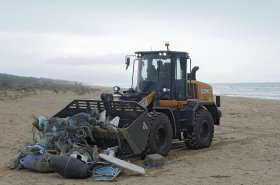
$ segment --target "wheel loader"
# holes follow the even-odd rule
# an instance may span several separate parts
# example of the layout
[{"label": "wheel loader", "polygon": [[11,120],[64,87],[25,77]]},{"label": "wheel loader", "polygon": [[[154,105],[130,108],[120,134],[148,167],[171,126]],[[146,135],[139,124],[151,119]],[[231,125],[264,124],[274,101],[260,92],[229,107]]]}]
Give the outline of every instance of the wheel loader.
[{"label": "wheel loader", "polygon": [[[113,118],[117,116],[120,118],[117,129],[107,129],[95,127],[92,134],[96,145],[101,148],[106,149],[110,147],[118,146],[119,150],[118,155],[144,155],[156,153],[166,156],[172,147],[172,142],[180,140],[185,143],[188,148],[195,149],[199,149],[211,146],[214,130],[214,125],[219,125],[221,116],[220,105],[220,97],[216,96],[215,102],[211,85],[196,80],[196,71],[200,68],[196,67],[191,68],[191,59],[189,53],[169,50],[169,44],[166,42],[167,50],[155,51],[139,51],[132,55],[126,56],[126,70],[131,64],[133,69],[132,76],[132,87],[122,92],[118,86],[113,87],[113,93],[103,93],[100,100],[74,100],[54,116],[62,118],[89,111],[94,108],[99,110],[100,112],[106,110],[106,116]],[[138,82],[133,86],[134,80]],[[134,72],[137,67],[137,73]],[[133,76],[137,74],[136,78]]]}]

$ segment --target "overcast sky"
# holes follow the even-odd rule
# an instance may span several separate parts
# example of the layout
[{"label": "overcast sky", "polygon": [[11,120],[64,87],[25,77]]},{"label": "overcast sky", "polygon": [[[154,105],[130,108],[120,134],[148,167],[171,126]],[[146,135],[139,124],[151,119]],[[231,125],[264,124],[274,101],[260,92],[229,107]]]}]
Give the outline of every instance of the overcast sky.
[{"label": "overcast sky", "polygon": [[274,0],[163,0],[156,1],[144,0],[135,2],[130,0],[38,0],[0,0],[0,73],[80,81],[90,84],[130,86],[131,70],[125,71],[124,58],[126,54],[130,54],[138,50],[165,50],[164,41],[169,40],[171,50],[185,51],[189,52],[192,59],[192,65],[198,65],[201,69],[196,73],[199,80],[211,83],[218,82],[251,82],[280,81],[280,1]]}]

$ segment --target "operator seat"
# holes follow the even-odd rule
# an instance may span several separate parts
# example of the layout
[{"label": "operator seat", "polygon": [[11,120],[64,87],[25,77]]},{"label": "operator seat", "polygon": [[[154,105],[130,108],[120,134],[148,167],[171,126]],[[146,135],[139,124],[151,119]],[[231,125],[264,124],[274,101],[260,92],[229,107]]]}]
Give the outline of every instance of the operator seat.
[{"label": "operator seat", "polygon": [[162,71],[163,69],[163,75],[161,80],[163,81],[163,88],[169,88],[170,90],[170,86],[171,72],[171,63],[164,63],[163,67]]},{"label": "operator seat", "polygon": [[156,82],[157,78],[157,71],[154,65],[150,65],[147,69],[147,76],[146,80],[152,81]]}]

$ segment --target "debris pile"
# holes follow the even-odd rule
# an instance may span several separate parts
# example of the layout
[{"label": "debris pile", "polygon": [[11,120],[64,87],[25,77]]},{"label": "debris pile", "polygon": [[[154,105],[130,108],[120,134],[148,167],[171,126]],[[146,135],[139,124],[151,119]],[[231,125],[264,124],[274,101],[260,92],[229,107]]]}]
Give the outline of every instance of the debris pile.
[{"label": "debris pile", "polygon": [[113,118],[106,117],[106,110],[100,113],[98,109],[91,109],[89,113],[82,112],[66,118],[53,117],[49,119],[43,116],[39,116],[33,124],[33,134],[35,130],[39,133],[32,143],[25,146],[18,151],[17,155],[11,164],[9,169],[24,168],[38,172],[55,172],[66,178],[84,179],[89,177],[95,180],[99,180],[106,181],[115,180],[117,176],[121,173],[123,168],[130,170],[139,174],[145,174],[144,168],[140,167],[119,159],[115,157],[119,147],[117,146],[100,151],[94,139],[93,130],[98,127],[105,129],[112,129],[117,131],[120,118],[117,116]]}]

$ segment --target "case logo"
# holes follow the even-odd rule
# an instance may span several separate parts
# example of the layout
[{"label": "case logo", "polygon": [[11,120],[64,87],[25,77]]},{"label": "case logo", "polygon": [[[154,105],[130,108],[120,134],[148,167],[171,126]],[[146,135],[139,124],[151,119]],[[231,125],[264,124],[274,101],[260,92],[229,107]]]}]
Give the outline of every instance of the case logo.
[{"label": "case logo", "polygon": [[210,94],[210,89],[206,88],[202,88],[204,89],[201,89],[200,93],[201,91],[201,94],[206,95],[206,94]]}]

